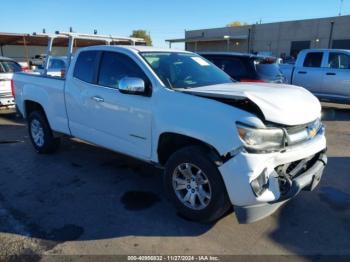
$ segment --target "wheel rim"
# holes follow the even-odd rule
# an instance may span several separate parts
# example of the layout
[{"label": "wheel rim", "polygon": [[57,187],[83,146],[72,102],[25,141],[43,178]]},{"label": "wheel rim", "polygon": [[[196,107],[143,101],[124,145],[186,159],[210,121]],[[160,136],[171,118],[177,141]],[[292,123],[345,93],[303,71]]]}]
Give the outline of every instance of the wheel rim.
[{"label": "wheel rim", "polygon": [[175,192],[177,197],[181,202],[183,204],[189,208],[195,210],[200,210],[206,208],[209,204],[211,199],[212,193],[211,186],[208,178],[204,172],[200,168],[193,164],[189,163],[184,163],[177,166],[174,171],[172,176],[173,188]]},{"label": "wheel rim", "polygon": [[34,119],[31,122],[31,135],[35,144],[40,147],[42,147],[44,144],[44,133],[43,128],[41,124],[38,120]]}]

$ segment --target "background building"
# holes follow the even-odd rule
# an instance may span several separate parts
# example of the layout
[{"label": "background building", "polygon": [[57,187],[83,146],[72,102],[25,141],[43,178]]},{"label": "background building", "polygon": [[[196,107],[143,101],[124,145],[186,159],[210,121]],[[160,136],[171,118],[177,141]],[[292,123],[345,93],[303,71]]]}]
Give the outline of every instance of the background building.
[{"label": "background building", "polygon": [[259,24],[209,29],[186,31],[184,39],[175,39],[167,40],[170,44],[184,42],[186,50],[193,51],[226,51],[249,52],[256,52],[270,54],[276,56],[290,55],[295,57],[300,50],[310,48],[333,48],[350,49],[350,16],[333,17],[293,21]]}]

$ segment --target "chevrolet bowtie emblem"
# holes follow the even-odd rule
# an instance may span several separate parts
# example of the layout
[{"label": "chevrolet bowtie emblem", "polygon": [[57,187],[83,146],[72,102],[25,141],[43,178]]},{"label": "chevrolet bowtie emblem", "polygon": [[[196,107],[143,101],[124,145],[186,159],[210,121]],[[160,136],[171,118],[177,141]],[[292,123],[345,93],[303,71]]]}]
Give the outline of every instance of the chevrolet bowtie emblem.
[{"label": "chevrolet bowtie emblem", "polygon": [[317,132],[318,131],[314,128],[313,128],[309,130],[309,137],[313,138],[314,137],[316,136]]}]

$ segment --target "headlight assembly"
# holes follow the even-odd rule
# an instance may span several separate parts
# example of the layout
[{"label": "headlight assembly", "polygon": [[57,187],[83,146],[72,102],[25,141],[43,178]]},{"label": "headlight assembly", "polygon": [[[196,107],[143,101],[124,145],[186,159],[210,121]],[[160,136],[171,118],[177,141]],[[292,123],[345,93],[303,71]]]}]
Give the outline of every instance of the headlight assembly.
[{"label": "headlight assembly", "polygon": [[284,147],[285,139],[284,131],[279,128],[267,128],[261,129],[257,128],[249,127],[243,124],[237,123],[238,134],[240,138],[244,143],[246,150],[252,152],[267,152],[276,151]]}]

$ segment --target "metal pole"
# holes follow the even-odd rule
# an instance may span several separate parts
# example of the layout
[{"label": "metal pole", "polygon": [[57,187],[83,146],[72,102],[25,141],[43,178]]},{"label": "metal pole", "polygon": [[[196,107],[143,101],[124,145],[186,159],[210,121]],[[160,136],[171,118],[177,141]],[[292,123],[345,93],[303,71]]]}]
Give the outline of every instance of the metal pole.
[{"label": "metal pole", "polygon": [[30,64],[29,58],[29,54],[26,42],[26,39],[24,35],[23,37],[25,52],[26,60],[29,68],[29,62]]},{"label": "metal pole", "polygon": [[3,49],[3,44],[0,45],[1,56],[4,56]]},{"label": "metal pole", "polygon": [[49,39],[49,40],[47,48],[47,55],[44,66],[44,75],[46,75],[48,70],[49,63],[49,59],[51,56],[52,52],[53,42],[55,38],[50,36]]},{"label": "metal pole", "polygon": [[228,37],[227,42],[227,52],[229,52],[229,49],[230,45],[229,47],[230,43],[230,39]]},{"label": "metal pole", "polygon": [[72,36],[70,36],[69,39],[67,53],[67,64],[69,68],[69,66],[71,61],[72,53],[73,55],[74,43],[74,37]]},{"label": "metal pole", "polygon": [[343,15],[342,14],[343,2],[343,0],[340,0],[340,5],[339,12],[339,16]]},{"label": "metal pole", "polygon": [[331,49],[332,47],[332,42],[334,27],[334,21],[331,21],[331,26],[329,38],[328,49]]},{"label": "metal pole", "polygon": [[249,54],[250,52],[250,44],[251,38],[250,40],[251,36],[251,28],[249,28],[248,31],[248,45],[247,50]]}]

